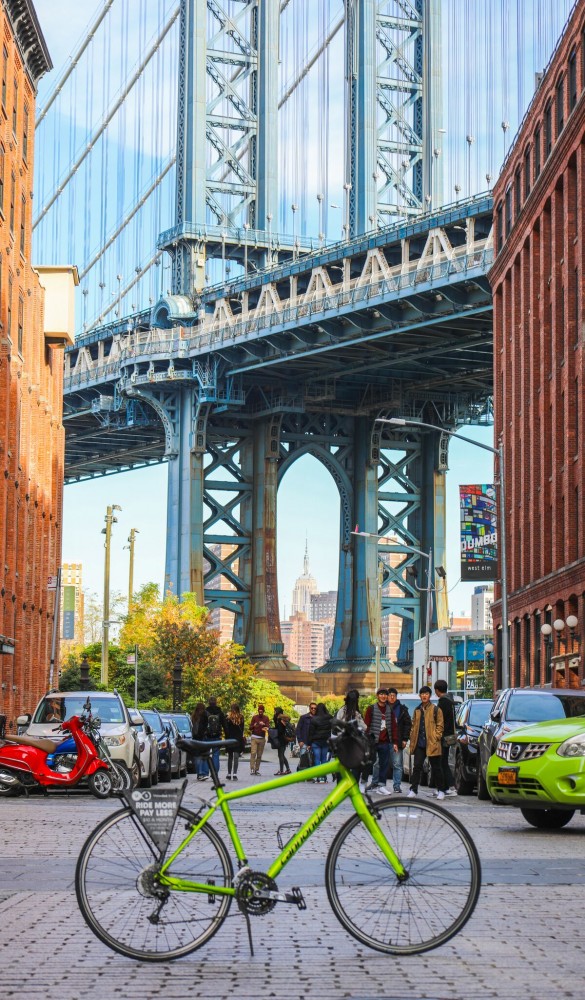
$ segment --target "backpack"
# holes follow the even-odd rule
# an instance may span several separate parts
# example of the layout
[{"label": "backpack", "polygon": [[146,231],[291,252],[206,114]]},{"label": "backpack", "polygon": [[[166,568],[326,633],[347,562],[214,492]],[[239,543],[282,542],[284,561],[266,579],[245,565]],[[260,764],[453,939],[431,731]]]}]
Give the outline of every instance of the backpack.
[{"label": "backpack", "polygon": [[208,720],[206,732],[206,738],[211,739],[221,739],[221,722],[220,715],[217,713],[210,714],[208,716]]},{"label": "backpack", "polygon": [[294,726],[291,722],[287,722],[285,728],[285,733],[286,737],[289,742],[296,742],[296,731]]}]

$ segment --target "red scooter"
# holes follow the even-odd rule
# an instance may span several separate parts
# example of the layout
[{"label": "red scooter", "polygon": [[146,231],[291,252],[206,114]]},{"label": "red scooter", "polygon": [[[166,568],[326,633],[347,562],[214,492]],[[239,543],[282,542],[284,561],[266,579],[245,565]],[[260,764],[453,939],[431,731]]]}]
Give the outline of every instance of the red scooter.
[{"label": "red scooter", "polygon": [[91,735],[91,716],[87,717],[84,713],[81,717],[73,716],[67,721],[56,727],[55,732],[63,731],[70,732],[75,742],[77,757],[74,765],[70,771],[56,771],[47,765],[47,757],[55,752],[55,744],[51,739],[22,736],[6,736],[0,748],[0,795],[18,794],[24,790],[41,787],[65,788],[77,786],[82,779],[86,779],[90,790],[97,798],[106,798],[111,794],[113,783],[109,763],[100,758]]}]

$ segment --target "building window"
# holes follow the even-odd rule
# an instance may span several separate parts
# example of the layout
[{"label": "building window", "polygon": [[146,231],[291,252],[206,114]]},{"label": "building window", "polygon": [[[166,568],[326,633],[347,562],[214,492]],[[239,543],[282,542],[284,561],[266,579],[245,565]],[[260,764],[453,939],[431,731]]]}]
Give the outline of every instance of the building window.
[{"label": "building window", "polygon": [[497,219],[496,223],[497,235],[497,247],[498,253],[502,249],[504,241],[503,222],[503,209],[501,201],[497,207]]},{"label": "building window", "polygon": [[25,196],[22,196],[21,201],[21,208],[20,231],[20,253],[24,258],[25,252],[25,232],[26,210],[26,200]]},{"label": "building window", "polygon": [[512,227],[512,190],[510,186],[506,192],[505,197],[505,234],[508,238]]},{"label": "building window", "polygon": [[545,109],[544,116],[544,126],[545,160],[550,155],[552,148],[552,106],[550,100]]},{"label": "building window", "polygon": [[13,100],[12,123],[12,130],[14,135],[17,136],[17,124],[18,102],[18,82],[16,78],[14,80]]},{"label": "building window", "polygon": [[576,53],[574,49],[569,58],[568,73],[568,84],[569,90],[568,94],[569,100],[569,111],[573,110],[577,102],[577,76]]},{"label": "building window", "polygon": [[6,112],[7,81],[8,65],[8,52],[6,46],[3,47],[2,70],[1,97],[3,111]]},{"label": "building window", "polygon": [[29,113],[27,105],[25,103],[23,114],[23,127],[22,150],[22,156],[24,161],[27,162],[28,156],[28,141],[29,119]]},{"label": "building window", "polygon": [[527,198],[531,189],[531,152],[530,147],[527,147],[524,154],[524,178],[525,198]]},{"label": "building window", "polygon": [[4,188],[5,166],[5,151],[4,146],[0,143],[0,213],[4,216]]},{"label": "building window", "polygon": [[15,175],[13,172],[11,175],[10,204],[10,212],[9,219],[10,231],[14,236],[15,214],[16,181]]},{"label": "building window", "polygon": [[515,219],[519,216],[521,210],[522,202],[521,179],[521,172],[519,167],[515,174],[515,194],[514,198],[515,202]]},{"label": "building window", "polygon": [[557,138],[561,133],[564,126],[564,78],[561,76],[557,83],[556,90],[556,126]]},{"label": "building window", "polygon": [[541,171],[541,131],[540,126],[536,128],[534,138],[534,179],[537,179]]},{"label": "building window", "polygon": [[576,457],[579,451],[579,380],[577,376],[575,379],[575,394],[573,410],[574,414],[574,448],[573,452]]},{"label": "building window", "polygon": [[12,307],[13,283],[12,276],[9,276],[8,285],[7,317],[7,335],[10,340],[11,338],[11,329]]},{"label": "building window", "polygon": [[23,349],[23,340],[24,318],[24,303],[23,298],[19,295],[18,308],[18,352],[22,357]]}]

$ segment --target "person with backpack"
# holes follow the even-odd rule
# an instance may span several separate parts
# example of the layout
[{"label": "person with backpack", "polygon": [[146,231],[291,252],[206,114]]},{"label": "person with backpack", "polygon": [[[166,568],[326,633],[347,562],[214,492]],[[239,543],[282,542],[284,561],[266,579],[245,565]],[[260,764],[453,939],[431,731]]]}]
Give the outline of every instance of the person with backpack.
[{"label": "person with backpack", "polygon": [[[226,730],[226,720],[224,715],[217,703],[216,697],[210,697],[208,705],[206,709],[207,719],[207,725],[204,737],[204,740],[209,742],[218,741],[222,739],[223,734]],[[220,763],[219,754],[219,748],[212,749],[212,760],[216,770],[219,774]]]},{"label": "person with backpack", "polygon": [[[195,740],[204,740],[207,729],[208,722],[208,718],[203,702],[198,702],[191,717],[192,735]],[[198,782],[209,779],[209,770],[207,758],[197,755],[195,758],[195,767]]]},{"label": "person with backpack", "polygon": [[455,724],[455,706],[453,700],[447,696],[448,686],[444,679],[438,679],[434,685],[434,690],[438,700],[438,706],[443,715],[444,727],[442,742],[442,759],[441,763],[446,796],[457,796],[457,791],[454,786],[453,774],[449,765],[449,758],[451,747],[456,743],[457,739]]},{"label": "person with backpack", "polygon": [[443,715],[441,709],[430,701],[432,692],[429,686],[423,685],[418,692],[422,703],[413,711],[412,726],[410,736],[410,745],[414,758],[411,779],[411,788],[407,797],[412,798],[418,796],[418,789],[425,759],[428,757],[431,770],[431,774],[437,789],[437,798],[442,801],[445,797],[445,786],[442,767],[442,739],[444,727]]},{"label": "person with backpack", "polygon": [[226,718],[226,738],[237,740],[239,745],[239,750],[228,750],[228,756],[227,771],[226,780],[238,780],[237,773],[240,755],[243,750],[245,745],[244,736],[244,717],[240,710],[239,704],[233,702]]},{"label": "person with backpack", "polygon": [[279,770],[274,774],[278,776],[291,773],[286,756],[286,749],[290,740],[287,731],[288,725],[290,722],[290,717],[285,714],[282,708],[278,707],[274,713],[274,726],[277,731],[277,744],[276,748],[278,753]]},{"label": "person with backpack", "polygon": [[[332,726],[333,720],[324,703],[318,703],[315,714],[310,720],[307,739],[307,744],[311,747],[314,757],[314,764],[316,765],[324,763],[329,759],[329,749],[328,742],[331,736]],[[315,783],[327,783],[327,777],[315,778]]]}]

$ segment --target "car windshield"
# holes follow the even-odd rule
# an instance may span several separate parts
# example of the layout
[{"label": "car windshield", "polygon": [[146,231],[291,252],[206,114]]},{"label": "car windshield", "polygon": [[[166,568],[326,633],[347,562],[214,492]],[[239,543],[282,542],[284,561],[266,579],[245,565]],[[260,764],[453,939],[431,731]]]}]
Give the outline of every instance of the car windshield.
[{"label": "car windshield", "polygon": [[585,715],[585,697],[579,697],[572,695],[556,695],[536,692],[529,694],[512,694],[505,719],[509,722],[522,722],[531,723],[583,716]]},{"label": "car windshield", "polygon": [[[83,711],[87,696],[64,695],[57,698],[51,696],[45,697],[38,707],[32,723],[43,723],[51,720],[51,704],[56,705],[59,701],[60,718],[65,721],[75,715],[80,716]],[[124,715],[122,707],[117,698],[105,698],[93,694],[90,698],[92,715],[98,716],[104,724],[122,724],[126,721]]]},{"label": "car windshield", "polygon": [[488,719],[490,708],[493,702],[489,701],[483,701],[473,701],[469,711],[468,724],[480,726]]},{"label": "car windshield", "polygon": [[189,719],[185,716],[173,716],[172,718],[180,733],[189,735],[190,737],[192,731]]},{"label": "car windshield", "polygon": [[154,733],[160,734],[164,733],[164,727],[160,716],[156,712],[148,711],[140,711],[145,721],[150,725]]}]

